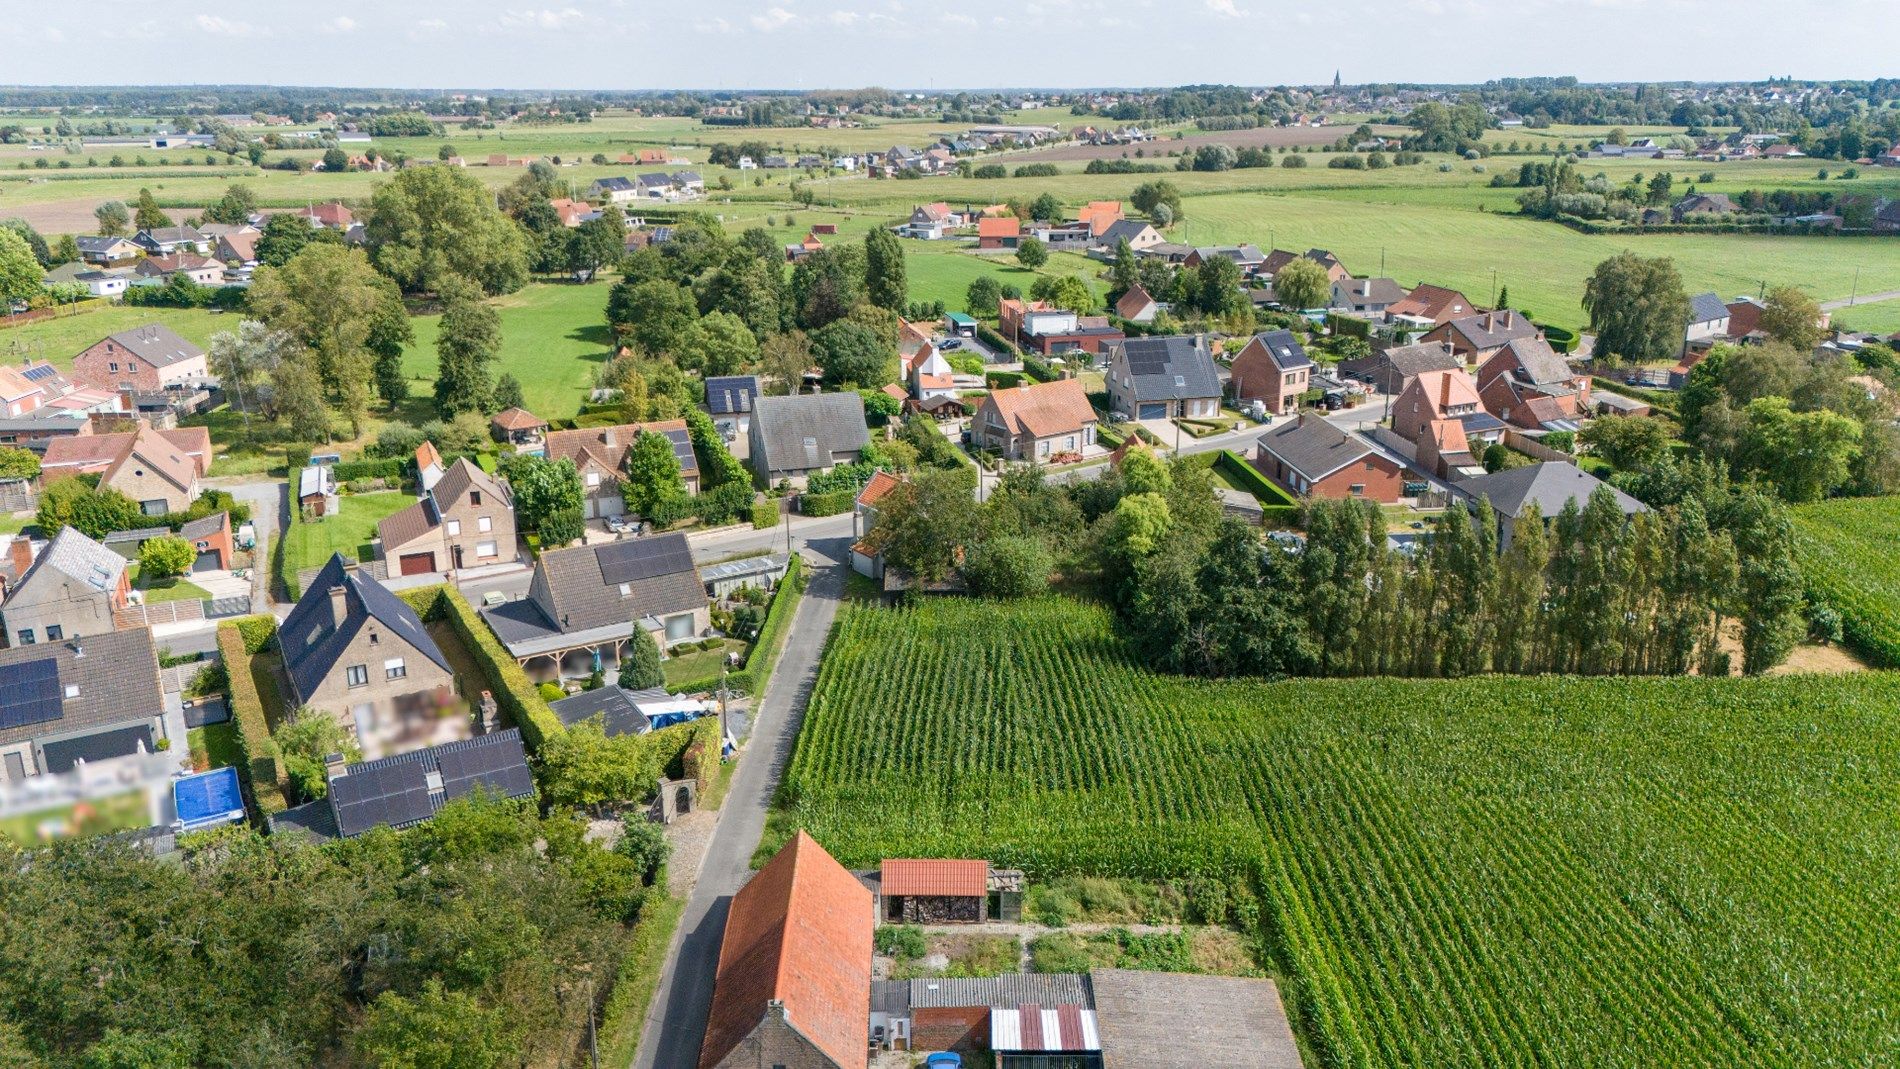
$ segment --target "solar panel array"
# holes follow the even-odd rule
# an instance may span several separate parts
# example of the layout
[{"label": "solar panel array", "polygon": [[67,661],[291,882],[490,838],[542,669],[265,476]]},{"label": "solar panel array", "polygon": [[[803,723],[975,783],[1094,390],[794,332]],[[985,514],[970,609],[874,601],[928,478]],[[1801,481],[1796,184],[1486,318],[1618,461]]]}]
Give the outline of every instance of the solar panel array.
[{"label": "solar panel array", "polygon": [[62,697],[56,660],[50,656],[39,659],[0,665],[0,731],[60,719],[63,714]]},{"label": "solar panel array", "polygon": [[655,537],[632,539],[605,544],[595,550],[604,583],[611,584],[634,582],[693,569],[691,553],[684,536],[675,534]]},{"label": "solar panel array", "polygon": [[1168,372],[1168,351],[1165,344],[1154,344],[1138,339],[1126,342],[1124,351],[1131,374],[1138,376],[1160,375]]},{"label": "solar panel array", "polygon": [[506,731],[437,750],[436,757],[445,797],[451,800],[467,795],[478,786],[508,798],[528,794],[534,786],[518,731]]},{"label": "solar panel array", "polygon": [[330,795],[339,833],[344,836],[354,836],[381,824],[399,827],[428,818],[434,812],[429,796],[426,765],[417,761],[399,761],[384,765],[359,766],[330,784]]}]

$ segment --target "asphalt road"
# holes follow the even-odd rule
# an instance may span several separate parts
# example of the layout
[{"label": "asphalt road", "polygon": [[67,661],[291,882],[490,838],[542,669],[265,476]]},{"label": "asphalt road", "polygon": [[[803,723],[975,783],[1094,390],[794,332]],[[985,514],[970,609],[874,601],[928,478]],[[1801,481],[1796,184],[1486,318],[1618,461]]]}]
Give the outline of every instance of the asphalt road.
[{"label": "asphalt road", "polygon": [[687,1069],[696,1064],[708,1017],[723,930],[731,898],[751,876],[750,860],[760,841],[771,799],[789,758],[822,652],[845,586],[848,526],[844,537],[829,537],[812,544],[807,557],[819,563],[792,623],[785,648],[756,712],[757,720],[740,760],[668,957],[658,989],[648,1011],[634,1065],[639,1069]]}]

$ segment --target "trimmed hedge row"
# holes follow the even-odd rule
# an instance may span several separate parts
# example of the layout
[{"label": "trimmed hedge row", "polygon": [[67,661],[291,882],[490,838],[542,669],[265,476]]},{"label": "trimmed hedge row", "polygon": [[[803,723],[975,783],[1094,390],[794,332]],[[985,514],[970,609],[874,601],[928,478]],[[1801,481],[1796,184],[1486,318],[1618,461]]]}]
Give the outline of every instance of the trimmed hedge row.
[{"label": "trimmed hedge row", "polygon": [[[807,582],[801,557],[794,554],[767,610],[765,619],[743,666],[725,676],[725,684],[731,693],[758,695],[762,693],[769,680],[779,654],[784,634],[789,627]],[[690,681],[671,688],[679,693],[711,692],[720,686],[720,677],[715,675],[704,679]]]},{"label": "trimmed hedge row", "polygon": [[[217,631],[218,648],[227,669],[230,711],[237,728],[238,744],[244,758],[238,770],[250,788],[252,799],[260,816],[267,816],[288,808],[283,792],[283,768],[280,751],[271,736],[262,696],[255,681],[250,635],[246,632],[255,633],[257,616],[221,624]],[[275,622],[271,617],[261,617],[270,623],[273,635]]]},{"label": "trimmed hedge row", "polygon": [[1297,501],[1230,449],[1220,451],[1213,464],[1222,474],[1260,499],[1264,512],[1269,513],[1298,511],[1299,505]]},{"label": "trimmed hedge row", "polygon": [[800,513],[807,516],[816,517],[834,516],[852,510],[858,490],[839,490],[828,493],[814,494],[809,493],[801,494],[798,499]]},{"label": "trimmed hedge row", "polygon": [[489,630],[462,594],[451,586],[441,585],[403,592],[399,595],[427,622],[446,620],[485,676],[498,706],[520,730],[530,749],[537,753],[545,740],[566,730],[527,675]]},{"label": "trimmed hedge row", "polygon": [[750,518],[754,529],[768,529],[774,526],[779,522],[780,516],[777,499],[765,499],[754,504],[751,509]]},{"label": "trimmed hedge row", "polygon": [[1580,338],[1577,332],[1560,326],[1545,324],[1535,324],[1543,333],[1546,341],[1554,351],[1560,354],[1566,354],[1574,350],[1579,343]]}]

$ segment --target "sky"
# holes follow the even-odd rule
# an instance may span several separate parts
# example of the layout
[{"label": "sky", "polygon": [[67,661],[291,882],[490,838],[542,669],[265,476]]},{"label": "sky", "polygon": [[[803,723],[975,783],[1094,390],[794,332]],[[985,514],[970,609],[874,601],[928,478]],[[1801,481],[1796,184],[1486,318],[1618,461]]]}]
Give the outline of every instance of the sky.
[{"label": "sky", "polygon": [[[1506,76],[1573,75],[1585,81],[1869,78],[1895,75],[1891,44],[1900,32],[1900,5],[1893,0],[954,0],[333,0],[318,4],[280,0],[92,0],[83,4],[0,0],[0,84],[225,83],[436,88],[598,89],[843,88],[877,85],[895,89],[1150,86],[1205,82],[1264,85],[1329,83],[1336,68],[1348,83],[1394,81],[1471,83]],[[1763,28],[1788,27],[1763,48]]]}]

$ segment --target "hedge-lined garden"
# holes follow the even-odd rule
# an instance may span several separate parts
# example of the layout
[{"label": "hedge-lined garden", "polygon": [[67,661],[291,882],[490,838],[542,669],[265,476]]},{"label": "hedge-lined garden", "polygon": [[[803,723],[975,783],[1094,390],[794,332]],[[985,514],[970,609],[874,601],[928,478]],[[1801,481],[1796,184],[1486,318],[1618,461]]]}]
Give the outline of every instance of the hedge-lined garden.
[{"label": "hedge-lined garden", "polygon": [[[740,670],[725,675],[725,686],[733,693],[762,695],[769,680],[791,621],[808,581],[801,556],[793,555],[788,562],[787,569],[776,590],[745,663]],[[714,677],[683,682],[673,688],[680,693],[694,693],[715,690],[720,684],[720,677]]]},{"label": "hedge-lined garden", "polygon": [[251,793],[255,810],[261,818],[285,809],[283,761],[273,738],[258,674],[266,669],[256,663],[257,656],[270,648],[276,636],[276,620],[268,615],[247,617],[219,624],[216,641],[227,670],[230,708],[243,758],[238,768]]}]

